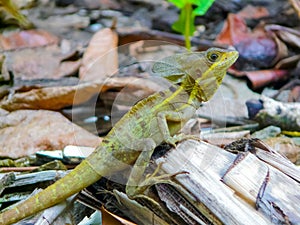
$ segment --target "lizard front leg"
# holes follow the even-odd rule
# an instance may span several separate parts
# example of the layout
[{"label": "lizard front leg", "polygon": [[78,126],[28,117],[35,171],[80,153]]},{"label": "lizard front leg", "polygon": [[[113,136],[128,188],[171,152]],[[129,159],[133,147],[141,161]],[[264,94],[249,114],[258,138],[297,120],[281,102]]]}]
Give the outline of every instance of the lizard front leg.
[{"label": "lizard front leg", "polygon": [[[195,108],[191,106],[186,106],[186,108],[182,111],[177,112],[175,111],[164,111],[157,113],[158,125],[161,133],[165,142],[175,147],[177,142],[179,142],[187,139],[190,138],[198,140],[200,139],[192,135],[188,135],[182,134],[172,136],[170,133],[170,128],[172,131],[172,126],[179,126],[178,130],[180,130],[185,123],[193,116],[195,112]],[[167,123],[171,121],[170,125]]]},{"label": "lizard front leg", "polygon": [[[170,178],[176,175],[184,172],[180,172],[175,174],[168,174],[157,176],[156,175],[160,169],[160,164],[153,174],[147,177],[143,180],[143,175],[145,170],[149,163],[152,154],[156,146],[156,144],[153,139],[149,138],[145,138],[134,144],[136,150],[139,145],[142,150],[132,169],[126,188],[126,194],[131,198],[138,197],[136,196],[144,197],[143,192],[149,187],[155,184],[160,183],[171,183]],[[191,118],[195,111],[193,107],[186,107],[185,110],[179,112],[171,111],[162,111],[157,114],[157,120],[158,128],[162,136],[162,141],[163,141],[172,145],[175,146],[176,142],[189,138],[189,136],[181,136],[183,135],[175,136],[171,136],[169,128],[168,121],[170,121],[180,129],[182,124],[183,124],[190,118]]]}]

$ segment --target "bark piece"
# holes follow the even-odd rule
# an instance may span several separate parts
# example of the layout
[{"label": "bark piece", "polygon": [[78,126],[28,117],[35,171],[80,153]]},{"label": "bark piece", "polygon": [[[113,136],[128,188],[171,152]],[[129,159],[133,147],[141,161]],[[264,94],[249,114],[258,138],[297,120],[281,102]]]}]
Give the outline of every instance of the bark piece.
[{"label": "bark piece", "polygon": [[[275,224],[298,224],[300,220],[299,216],[300,214],[298,205],[300,188],[297,178],[298,169],[283,157],[275,156],[277,153],[268,152],[264,149],[260,149],[259,158],[248,152],[237,156],[224,150],[206,143],[189,140],[181,143],[177,146],[176,150],[169,151],[165,157],[156,160],[157,163],[163,162],[162,168],[165,172],[173,174],[183,170],[189,173],[177,175],[176,178],[180,185],[186,189],[192,197],[185,195],[188,200],[214,224],[219,224],[213,219],[216,217],[224,224],[270,224],[271,222]],[[278,162],[286,166],[279,169],[273,166],[278,166]],[[260,160],[264,152],[264,159],[269,158],[268,162]],[[184,195],[182,191],[176,187],[176,189]]]}]

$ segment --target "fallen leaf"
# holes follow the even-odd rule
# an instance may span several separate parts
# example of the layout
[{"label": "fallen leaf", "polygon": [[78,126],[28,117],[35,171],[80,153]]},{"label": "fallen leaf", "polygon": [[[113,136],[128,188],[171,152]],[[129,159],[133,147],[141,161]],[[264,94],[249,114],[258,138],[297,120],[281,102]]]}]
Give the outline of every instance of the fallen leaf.
[{"label": "fallen leaf", "polygon": [[283,59],[278,62],[274,67],[276,69],[286,69],[295,68],[300,60],[300,56],[299,54],[297,55],[291,56]]},{"label": "fallen leaf", "polygon": [[61,62],[59,66],[56,70],[55,72],[55,76],[60,77],[69,76],[73,75],[77,73],[79,69],[81,64],[81,59],[74,61],[65,61]]},{"label": "fallen leaf", "polygon": [[251,86],[251,88],[256,89],[266,86],[266,85],[274,82],[281,81],[287,79],[288,73],[289,75],[288,70],[280,70],[274,69],[266,70],[246,71],[238,71],[233,69],[229,69],[230,73],[238,77],[242,77],[245,76],[249,79]]},{"label": "fallen leaf", "polygon": [[88,132],[82,128],[72,123],[59,113],[57,112],[42,110],[19,110],[0,117],[0,144],[1,148],[0,153],[0,157],[6,157],[17,158],[33,154],[37,151],[44,150],[53,150],[62,149],[67,145],[74,145],[95,147],[100,143],[100,139],[96,136]]},{"label": "fallen leaf", "polygon": [[260,18],[269,16],[269,12],[268,11],[265,7],[259,6],[256,7],[251,5],[248,5],[245,7],[238,13],[239,15],[240,16],[245,19],[260,19]]},{"label": "fallen leaf", "polygon": [[243,18],[237,14],[229,14],[226,21],[222,31],[217,37],[216,40],[218,43],[225,44],[233,45],[239,52],[239,58],[235,64],[236,69],[242,69],[265,68],[272,66],[274,59],[277,55],[277,48],[276,43],[271,36],[264,30],[262,26],[257,27],[251,31],[247,26]]},{"label": "fallen leaf", "polygon": [[300,48],[300,31],[298,30],[287,27],[282,26],[273,24],[265,26],[265,29],[268,30],[275,32],[278,37],[285,42],[293,46]]},{"label": "fallen leaf", "polygon": [[276,56],[271,63],[271,65],[275,65],[276,66],[275,64],[282,59],[283,59],[289,55],[288,53],[288,49],[285,43],[273,32],[266,29],[266,25],[264,28],[270,37],[272,37],[274,41],[276,44],[277,48],[277,52]]},{"label": "fallen leaf", "polygon": [[19,32],[10,33],[7,35],[1,35],[0,33],[0,51],[14,50],[23,48],[27,48],[38,47],[48,45],[57,44],[59,40],[58,39],[57,37],[46,31],[42,30],[25,30],[23,31],[17,31]]},{"label": "fallen leaf", "polygon": [[103,80],[108,77],[114,74],[118,71],[118,53],[117,51],[118,37],[115,31],[106,27],[105,29],[98,31],[92,38],[86,51],[83,56],[82,62],[82,66],[80,68],[79,73],[79,77],[84,80],[89,81]]},{"label": "fallen leaf", "polygon": [[161,90],[161,84],[153,82],[151,80],[133,77],[126,77],[120,78],[116,77],[104,81],[94,82],[88,82],[73,86],[51,87],[47,87],[35,89],[26,92],[16,93],[12,95],[5,96],[0,102],[0,107],[9,111],[12,111],[20,109],[46,109],[57,110],[63,108],[67,106],[76,105],[80,104],[88,100],[95,95],[113,88],[116,89],[121,89],[125,87],[129,93],[135,90],[141,90],[140,96],[147,96],[153,93],[153,92]]},{"label": "fallen leaf", "polygon": [[[81,103],[91,98],[94,94],[99,93],[100,89],[100,85],[88,83],[90,84],[82,84],[78,86],[49,87],[34,89],[26,92],[16,93],[11,96],[7,96],[2,99],[0,103],[0,107],[9,111],[12,111],[20,109],[50,109],[55,110],[78,103]],[[78,96],[76,102],[74,102],[74,97],[77,92],[83,94]]]},{"label": "fallen leaf", "polygon": [[14,51],[6,52],[5,66],[10,69],[13,73],[15,78],[19,78],[23,80],[38,79],[45,79],[49,78],[53,79],[71,75],[78,71],[80,64],[81,60],[72,61],[68,61],[65,59],[69,57],[70,53],[66,54],[62,54],[59,46],[55,45],[48,46],[39,48],[28,48]]}]

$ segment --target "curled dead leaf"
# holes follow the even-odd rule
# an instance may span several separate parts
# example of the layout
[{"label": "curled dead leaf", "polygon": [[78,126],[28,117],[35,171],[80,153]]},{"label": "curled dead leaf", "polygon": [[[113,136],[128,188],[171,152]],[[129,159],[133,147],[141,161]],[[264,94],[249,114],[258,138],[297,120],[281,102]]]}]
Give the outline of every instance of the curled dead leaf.
[{"label": "curled dead leaf", "polygon": [[118,55],[117,51],[118,37],[115,31],[109,28],[105,28],[105,29],[98,31],[92,38],[86,51],[83,56],[82,63],[80,68],[79,73],[80,78],[86,81],[99,80],[103,80],[108,77],[112,75],[118,71]]},{"label": "curled dead leaf", "polygon": [[278,37],[285,42],[293,46],[300,48],[300,31],[295,29],[275,24],[270,24],[272,25],[266,25],[265,29],[268,30],[275,32]]},{"label": "curled dead leaf", "polygon": [[238,77],[242,77],[245,76],[249,79],[251,86],[253,89],[257,89],[265,86],[270,83],[286,79],[288,74],[288,71],[286,70],[279,70],[273,69],[267,70],[247,71],[239,71],[231,69],[230,68],[230,73]]},{"label": "curled dead leaf", "polygon": [[236,14],[229,14],[222,30],[216,39],[217,42],[223,44],[228,44],[234,46],[238,50],[240,54],[239,58],[235,64],[236,69],[262,68],[266,68],[272,66],[273,61],[277,55],[277,48],[276,43],[270,34],[265,31],[263,26],[259,26],[251,31],[247,26],[245,21],[240,15]]}]

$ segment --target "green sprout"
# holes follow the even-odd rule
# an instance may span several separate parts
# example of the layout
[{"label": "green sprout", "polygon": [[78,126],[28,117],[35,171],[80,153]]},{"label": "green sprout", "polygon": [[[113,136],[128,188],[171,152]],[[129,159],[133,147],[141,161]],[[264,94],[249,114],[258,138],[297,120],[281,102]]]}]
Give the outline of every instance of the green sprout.
[{"label": "green sprout", "polygon": [[[167,0],[172,3],[178,8],[181,10],[179,17],[179,19],[172,25],[172,29],[184,35],[185,39],[185,46],[189,51],[191,47],[190,36],[192,36],[195,30],[194,19],[195,21],[195,16],[203,16],[211,6],[213,4],[214,0]],[[193,8],[194,5],[194,10]]]},{"label": "green sprout", "polygon": [[[11,17],[11,18],[15,19],[18,25],[23,28],[28,29],[32,28],[33,26],[33,25],[25,16],[21,14],[19,10],[16,6],[12,0],[0,0],[0,17],[3,16],[5,18],[0,18],[1,21],[1,19],[5,20],[9,18]],[[3,13],[4,10],[4,14],[6,13],[7,15],[2,15]],[[7,16],[8,18],[6,18]]]}]

